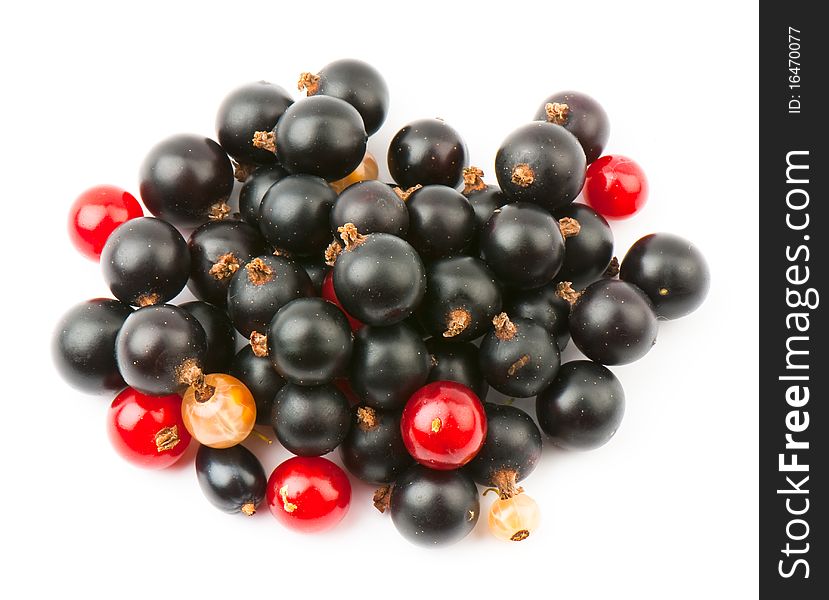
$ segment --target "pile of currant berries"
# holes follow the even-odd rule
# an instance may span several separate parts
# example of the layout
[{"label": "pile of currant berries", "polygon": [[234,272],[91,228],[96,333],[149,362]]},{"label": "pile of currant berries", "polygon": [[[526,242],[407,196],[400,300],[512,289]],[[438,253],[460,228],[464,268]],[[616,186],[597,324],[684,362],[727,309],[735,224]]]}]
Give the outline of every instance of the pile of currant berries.
[{"label": "pile of currant berries", "polygon": [[[207,499],[225,512],[252,515],[263,501],[283,525],[304,531],[319,531],[339,523],[350,506],[351,486],[343,469],[323,456],[339,448],[341,462],[352,476],[379,486],[373,500],[406,539],[429,546],[457,541],[472,531],[480,515],[478,483],[497,495],[488,512],[489,527],[498,538],[520,542],[539,526],[539,506],[519,487],[541,458],[542,430],[550,443],[566,449],[593,449],[609,441],[621,423],[625,400],[623,388],[607,366],[631,363],[652,350],[660,319],[680,318],[698,308],[707,293],[710,275],[704,258],[690,242],[666,233],[646,235],[618,263],[607,218],[628,217],[640,209],[649,193],[644,173],[631,158],[603,154],[610,130],[606,113],[595,100],[579,92],[561,92],[543,101],[533,121],[510,133],[495,154],[494,173],[499,186],[484,184],[482,170],[468,165],[468,150],[458,132],[440,119],[421,119],[404,126],[391,140],[387,160],[393,183],[378,182],[378,162],[366,151],[368,139],[385,121],[389,100],[386,83],[376,69],[358,60],[340,60],[299,78],[307,97],[295,102],[282,87],[262,81],[232,91],[217,110],[217,141],[197,135],[176,134],[152,148],[140,168],[140,204],[129,192],[108,185],[83,192],[70,211],[70,235],[80,251],[99,262],[114,299],[91,299],[72,308],[58,324],[53,345],[56,366],[69,383],[89,393],[118,392],[108,412],[108,433],[118,454],[144,468],[166,468],[183,456],[193,437],[200,445],[194,462],[198,481]],[[268,427],[293,456],[267,475],[258,458],[243,445],[258,425]],[[490,387],[510,398],[535,398],[535,416],[509,404],[485,402]],[[570,341],[588,358],[561,364],[561,352]],[[171,305],[186,285],[198,300]],[[242,183],[236,207],[234,177]]]}]

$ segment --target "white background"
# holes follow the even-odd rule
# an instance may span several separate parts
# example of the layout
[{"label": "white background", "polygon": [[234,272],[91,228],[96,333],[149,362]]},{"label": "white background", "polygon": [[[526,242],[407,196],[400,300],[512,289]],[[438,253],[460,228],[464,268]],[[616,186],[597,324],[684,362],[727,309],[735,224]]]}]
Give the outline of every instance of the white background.
[{"label": "white background", "polygon": [[[18,597],[309,598],[363,596],[390,598],[497,598],[518,594],[562,598],[749,598],[757,594],[757,199],[758,109],[757,12],[754,2],[593,2],[502,2],[497,10],[459,7],[450,2],[346,3],[323,7],[312,2],[140,3],[18,3],[5,9],[2,21],[2,247],[2,445],[0,597]],[[391,90],[391,115],[369,146],[383,160],[386,143],[402,124],[415,118],[441,116],[458,129],[491,183],[493,156],[503,136],[530,119],[545,96],[563,89],[585,90],[603,103],[613,122],[608,151],[627,154],[644,166],[651,184],[650,202],[636,218],[613,225],[619,254],[646,232],[672,231],[694,240],[710,260],[714,285],[705,307],[682,321],[661,324],[658,346],[639,363],[614,369],[627,393],[627,413],[618,435],[605,447],[592,453],[566,454],[545,448],[544,460],[524,486],[543,508],[543,528],[519,545],[491,539],[482,520],[467,540],[446,549],[428,551],[408,544],[370,504],[370,487],[355,483],[352,509],[338,529],[307,537],[282,528],[264,509],[252,519],[221,514],[204,500],[196,483],[190,456],[167,472],[142,472],[113,455],[103,423],[109,399],[76,394],[58,379],[47,356],[52,328],[58,316],[76,302],[108,293],[95,265],[73,251],[65,234],[66,209],[79,192],[96,183],[114,183],[135,191],[138,164],[155,141],[179,131],[213,135],[214,112],[225,93],[238,84],[264,78],[293,90],[298,73],[349,55],[367,60],[384,72]],[[288,453],[250,443],[270,471]]]}]

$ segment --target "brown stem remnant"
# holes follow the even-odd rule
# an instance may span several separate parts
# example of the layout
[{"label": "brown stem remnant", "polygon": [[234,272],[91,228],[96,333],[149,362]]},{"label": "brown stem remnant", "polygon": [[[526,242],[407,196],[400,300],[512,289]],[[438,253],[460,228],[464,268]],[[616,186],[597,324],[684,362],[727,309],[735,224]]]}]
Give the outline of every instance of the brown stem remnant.
[{"label": "brown stem remnant", "polygon": [[345,245],[344,251],[351,251],[360,245],[365,241],[366,237],[358,232],[356,226],[352,223],[347,223],[337,229]]},{"label": "brown stem remnant", "polygon": [[556,289],[556,295],[565,300],[572,305],[578,300],[582,292],[574,290],[572,287],[572,282],[566,281],[562,281],[557,284]]},{"label": "brown stem remnant", "polygon": [[576,219],[569,217],[566,217],[559,219],[559,227],[562,235],[565,239],[571,237],[576,236],[579,234],[581,227],[580,223]]},{"label": "brown stem remnant", "polygon": [[361,406],[356,409],[356,416],[358,425],[362,431],[369,431],[377,427],[379,423],[377,414],[374,408],[366,406]]},{"label": "brown stem remnant", "polygon": [[273,256],[279,256],[287,258],[291,258],[291,254],[288,252],[282,249],[278,248],[274,248],[274,249],[272,253]]},{"label": "brown stem remnant", "polygon": [[308,72],[303,72],[300,76],[297,85],[298,90],[301,91],[305,90],[308,96],[312,96],[318,93],[319,89],[319,84],[320,76]]},{"label": "brown stem remnant", "polygon": [[530,357],[528,354],[524,354],[509,367],[507,373],[509,377],[513,377],[520,369],[527,365],[530,361]]},{"label": "brown stem remnant", "polygon": [[373,504],[378,511],[382,513],[389,509],[391,493],[391,485],[383,485],[376,490],[373,495]]},{"label": "brown stem remnant", "polygon": [[253,331],[249,338],[251,348],[254,355],[261,358],[268,356],[267,336],[256,331]]},{"label": "brown stem remnant", "polygon": [[403,202],[408,201],[409,197],[414,193],[423,187],[420,183],[404,190],[398,186],[393,189],[393,190]]},{"label": "brown stem remnant", "polygon": [[256,131],[252,139],[252,143],[255,148],[258,148],[269,152],[276,153],[276,149],[275,142],[276,144],[275,133],[268,131]]},{"label": "brown stem remnant", "polygon": [[474,191],[486,189],[486,185],[483,180],[484,173],[480,168],[473,166],[463,168],[463,176],[464,188],[462,194],[467,195]]},{"label": "brown stem remnant", "polygon": [[522,541],[529,537],[530,533],[528,529],[523,529],[518,531],[510,537],[510,541]]},{"label": "brown stem remnant", "polygon": [[256,506],[250,502],[245,504],[241,507],[240,511],[247,516],[253,516],[256,511]]},{"label": "brown stem remnant", "polygon": [[513,469],[504,469],[495,472],[492,476],[491,481],[497,488],[500,498],[506,500],[513,497],[518,494],[523,493],[523,488],[517,485],[518,472]]},{"label": "brown stem remnant", "polygon": [[151,306],[160,303],[161,297],[157,292],[152,292],[143,294],[139,295],[136,300],[136,305],[140,307]]},{"label": "brown stem remnant", "polygon": [[213,395],[216,388],[206,383],[204,374],[198,362],[194,359],[187,359],[177,370],[177,377],[179,382],[183,385],[192,386],[194,389],[196,401],[201,403],[209,400]]},{"label": "brown stem remnant", "polygon": [[329,244],[324,253],[325,264],[331,267],[333,267],[338,257],[344,248],[336,239]]},{"label": "brown stem remnant", "polygon": [[296,504],[292,503],[288,500],[288,490],[287,485],[283,485],[279,491],[280,497],[283,503],[283,508],[286,512],[291,513],[295,511],[298,508]]},{"label": "brown stem remnant", "polygon": [[270,282],[274,277],[274,272],[272,268],[260,258],[256,257],[245,266],[249,279],[252,284],[257,286]]},{"label": "brown stem remnant", "polygon": [[238,270],[241,266],[241,262],[235,257],[233,253],[227,253],[220,256],[217,260],[211,267],[208,272],[213,278],[220,281],[232,277]]},{"label": "brown stem remnant", "polygon": [[208,218],[212,221],[219,221],[227,219],[231,213],[231,208],[226,202],[222,201],[211,205],[208,211]]},{"label": "brown stem remnant", "polygon": [[246,163],[240,163],[232,160],[232,164],[234,168],[234,178],[240,182],[244,182],[253,172],[256,168],[256,166],[252,164]]},{"label": "brown stem remnant", "polygon": [[615,256],[613,256],[607,268],[603,274],[603,278],[611,279],[617,277],[620,271],[620,264],[618,258]]},{"label": "brown stem remnant", "polygon": [[559,125],[563,125],[567,122],[570,111],[570,107],[565,103],[552,102],[545,105],[545,110],[548,122]]},{"label": "brown stem remnant", "polygon": [[535,176],[533,169],[526,163],[520,163],[514,167],[511,176],[512,183],[520,187],[525,188],[530,186],[534,182]]},{"label": "brown stem remnant", "polygon": [[439,433],[443,425],[441,420],[439,417],[435,417],[431,422],[431,431],[434,433]]},{"label": "brown stem remnant", "polygon": [[517,327],[511,321],[506,313],[503,312],[493,317],[492,322],[495,330],[495,334],[498,339],[502,341],[508,341],[513,339],[517,332]]},{"label": "brown stem remnant", "polygon": [[177,446],[180,441],[177,425],[163,428],[156,433],[154,439],[158,453],[171,450]]},{"label": "brown stem remnant", "polygon": [[446,338],[451,338],[463,333],[471,323],[472,319],[471,313],[467,310],[463,308],[457,308],[450,311],[447,316],[446,323],[446,329],[442,335]]}]

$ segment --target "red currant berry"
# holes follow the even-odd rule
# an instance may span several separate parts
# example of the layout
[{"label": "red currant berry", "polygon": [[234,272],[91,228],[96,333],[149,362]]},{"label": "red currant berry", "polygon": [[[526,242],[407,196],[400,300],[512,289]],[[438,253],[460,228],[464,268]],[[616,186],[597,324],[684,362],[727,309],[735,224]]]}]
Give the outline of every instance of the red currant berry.
[{"label": "red currant berry", "polygon": [[482,403],[474,392],[464,385],[450,381],[438,381],[425,385],[412,395],[403,411],[401,419],[401,430],[405,446],[414,459],[422,465],[435,469],[446,470],[458,468],[466,464],[478,453],[486,437],[487,423]]},{"label": "red currant berry", "polygon": [[163,469],[173,464],[184,454],[191,440],[191,436],[184,426],[181,414],[181,399],[178,395],[158,396],[147,395],[127,387],[112,402],[107,418],[108,431],[111,442],[117,452],[126,460],[140,467],[150,469]]},{"label": "red currant berry", "polygon": [[626,218],[640,210],[647,200],[648,192],[648,185],[646,177],[640,166],[632,159],[619,155],[607,155],[599,158],[588,167],[586,174],[586,182],[582,193],[586,202],[602,215],[613,218]]},{"label": "red currant berry", "polygon": [[351,497],[351,487],[348,479],[342,469],[329,460],[319,457],[292,457],[281,464],[272,472],[267,485],[267,502],[272,513],[283,525],[302,532],[318,532],[332,527],[340,522],[347,512]]},{"label": "red currant berry", "polygon": [[114,229],[128,220],[143,216],[143,210],[135,197],[123,189],[109,185],[100,185],[84,191],[74,202],[69,212],[69,232],[71,241],[82,254],[94,260],[98,261],[106,241]]},{"label": "red currant berry", "polygon": [[343,311],[353,332],[356,332],[362,328],[365,324],[348,314],[343,307],[338,299],[334,290],[333,281],[333,273],[330,269],[326,274],[322,284],[321,293],[322,298],[332,303]]}]

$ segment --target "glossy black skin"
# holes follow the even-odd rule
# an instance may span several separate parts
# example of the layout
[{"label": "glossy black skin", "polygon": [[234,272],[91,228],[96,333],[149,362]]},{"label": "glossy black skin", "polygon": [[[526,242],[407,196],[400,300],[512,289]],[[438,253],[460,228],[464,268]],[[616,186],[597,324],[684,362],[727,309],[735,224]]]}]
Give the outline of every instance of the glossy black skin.
[{"label": "glossy black skin", "polygon": [[481,401],[486,397],[489,387],[480,368],[478,347],[471,343],[452,341],[445,338],[434,337],[426,340],[426,346],[429,353],[431,366],[428,377],[427,382],[442,381],[454,381],[465,385],[474,391]]},{"label": "glossy black skin", "polygon": [[137,306],[142,296],[155,294],[159,296],[158,303],[169,301],[181,292],[187,282],[190,268],[190,256],[186,242],[179,232],[169,223],[152,217],[140,217],[126,222],[116,228],[110,235],[102,251],[100,261],[103,277],[115,297],[125,303]]},{"label": "glossy black skin", "polygon": [[477,455],[467,464],[466,469],[476,482],[485,486],[497,485],[493,478],[496,473],[504,471],[515,471],[517,481],[523,480],[533,471],[541,458],[542,448],[542,437],[538,427],[529,415],[523,410],[514,406],[484,403],[484,408],[487,420],[487,434],[483,445]]},{"label": "glossy black skin", "polygon": [[332,232],[339,239],[337,228],[347,223],[353,223],[361,234],[382,232],[405,238],[409,228],[409,212],[406,205],[389,186],[376,180],[368,180],[351,185],[340,193],[332,210],[330,218]]},{"label": "glossy black skin", "polygon": [[263,255],[259,257],[274,271],[272,279],[264,283],[257,284],[252,281],[246,268],[240,268],[232,278],[228,288],[228,299],[227,303],[228,313],[236,329],[247,339],[253,331],[264,332],[279,309],[294,299],[314,295],[314,287],[306,271],[294,261],[282,256]]},{"label": "glossy black skin", "polygon": [[485,189],[472,191],[465,195],[475,214],[476,230],[481,231],[491,216],[494,210],[503,206],[509,202],[497,186],[489,185]]},{"label": "glossy black skin", "polygon": [[228,220],[208,221],[191,234],[188,244],[190,255],[190,277],[186,286],[196,297],[217,306],[224,307],[227,301],[227,292],[232,276],[216,277],[209,272],[222,255],[232,254],[240,264],[240,268],[256,257],[266,252],[266,244],[258,230],[244,221]]},{"label": "glossy black skin", "polygon": [[140,308],[127,317],[116,338],[116,357],[119,370],[127,385],[143,393],[158,396],[181,392],[186,386],[179,380],[179,370],[188,361],[192,361],[202,368],[207,351],[206,335],[198,320],[184,309],[169,305],[159,305]]},{"label": "glossy black skin", "polygon": [[390,142],[387,159],[390,173],[395,182],[404,189],[417,185],[437,184],[457,188],[462,182],[463,169],[468,165],[468,152],[465,143],[456,130],[439,119],[421,119],[410,123],[397,132]]},{"label": "glossy black skin", "polygon": [[470,533],[478,520],[480,509],[477,487],[467,473],[457,470],[432,470],[416,464],[410,468],[397,480],[392,488],[390,503],[390,511],[393,524],[401,535],[414,544],[431,547],[455,543]]},{"label": "glossy black skin", "polygon": [[331,268],[326,264],[322,258],[312,256],[308,257],[297,257],[294,261],[305,270],[311,280],[314,290],[314,295],[320,295],[325,276]]},{"label": "glossy black skin", "polygon": [[139,172],[141,200],[152,214],[178,226],[191,227],[207,221],[211,206],[227,200],[233,188],[233,171],[230,160],[220,145],[211,139],[191,134],[179,134],[166,139],[152,148],[142,164]]},{"label": "glossy black skin", "polygon": [[58,371],[65,381],[77,389],[90,394],[119,390],[126,386],[119,372],[115,356],[115,345],[117,334],[127,317],[133,312],[130,307],[116,300],[99,298],[86,301],[78,304],[64,314],[56,326],[52,341],[52,353],[53,361]]},{"label": "glossy black skin", "polygon": [[320,456],[332,451],[345,439],[351,424],[351,413],[347,399],[334,385],[302,386],[289,383],[280,389],[275,398],[271,414],[271,422],[276,436],[282,445],[293,454],[300,456]]},{"label": "glossy black skin", "polygon": [[701,305],[707,295],[710,285],[710,273],[706,260],[700,251],[689,241],[676,235],[665,233],[649,234],[637,241],[627,253],[622,262],[619,275],[621,279],[637,286],[647,295],[653,304],[657,316],[666,319],[676,319],[691,313]]},{"label": "glossy black skin", "polygon": [[358,407],[354,407],[352,411],[351,426],[348,434],[340,446],[340,455],[344,465],[351,474],[366,482],[376,484],[388,484],[393,482],[414,462],[404,445],[400,428],[400,413],[373,409],[376,422],[371,428],[358,417]]},{"label": "glossy black skin", "polygon": [[573,203],[556,210],[553,214],[556,219],[569,217],[578,221],[581,227],[577,235],[565,238],[564,262],[556,277],[556,281],[570,281],[574,289],[579,290],[601,278],[606,270],[613,256],[614,242],[613,234],[607,221],[588,205]]},{"label": "glossy black skin", "polygon": [[333,284],[336,295],[348,313],[364,323],[374,325],[391,325],[402,321],[411,315],[423,299],[426,288],[426,272],[420,257],[407,241],[386,233],[367,234],[364,241],[352,249],[344,249],[337,259],[333,269]]},{"label": "glossy black skin", "polygon": [[335,97],[345,101],[352,105],[360,114],[364,123],[367,134],[372,135],[381,127],[387,115],[389,102],[389,94],[387,85],[381,74],[373,67],[365,62],[353,59],[341,59],[328,64],[320,70],[317,94]]},{"label": "glossy black skin", "polygon": [[273,152],[253,147],[252,139],[257,131],[272,131],[279,119],[293,102],[291,96],[280,86],[264,81],[259,81],[246,84],[235,89],[226,96],[219,108],[216,119],[217,138],[224,151],[241,164],[271,164],[277,161]]},{"label": "glossy black skin", "polygon": [[346,317],[336,306],[320,298],[300,298],[282,307],[272,320],[267,331],[269,356],[277,372],[289,382],[300,385],[311,386],[324,384],[345,373],[352,353],[352,333]]},{"label": "glossy black skin", "polygon": [[353,354],[350,365],[349,378],[353,391],[366,404],[375,408],[386,410],[401,410],[412,394],[426,383],[430,368],[429,355],[425,344],[419,335],[403,322],[386,327],[364,326],[355,334]]},{"label": "glossy black skin", "polygon": [[567,104],[569,111],[564,123],[560,124],[577,138],[583,148],[588,165],[600,157],[608,140],[610,131],[610,124],[608,116],[600,104],[594,99],[586,94],[573,91],[567,91],[554,94],[546,99],[539,108],[534,118],[539,121],[547,121],[548,117],[545,107],[547,103],[554,103]]},{"label": "glossy black skin", "polygon": [[[560,352],[553,336],[545,329],[532,321],[519,319],[511,319],[517,330],[512,339],[506,340],[498,339],[493,328],[482,339],[479,351],[481,369],[491,386],[505,395],[522,398],[534,396],[550,384],[558,371],[560,364]],[[510,368],[526,355],[530,359],[524,366],[517,368],[513,374],[509,373]]]},{"label": "glossy black skin", "polygon": [[315,175],[333,181],[343,178],[354,170],[361,163],[366,151],[367,136],[360,113],[345,101],[328,96],[318,95],[301,100],[289,107],[278,123],[275,131],[277,156],[279,161],[289,173]]},{"label": "glossy black skin", "polygon": [[[567,130],[559,126],[544,122],[533,122],[517,129],[506,138],[497,152],[495,165],[497,180],[504,194],[513,202],[531,202],[551,211],[572,202],[580,193],[585,179],[586,161],[584,153],[577,139]],[[520,164],[528,164],[534,175],[534,181],[525,187],[512,182],[513,170]]]},{"label": "glossy black skin", "polygon": [[468,201],[462,194],[453,188],[442,185],[427,185],[413,193],[406,202],[410,221],[407,239],[424,260],[431,260],[460,254],[469,244],[475,235],[475,213]]},{"label": "glossy black skin", "polygon": [[606,367],[594,362],[581,360],[565,363],[553,383],[536,397],[536,412],[540,426],[556,445],[566,449],[587,450],[603,446],[615,433],[623,418],[625,406],[625,395],[619,380]]},{"label": "glossy black skin", "polygon": [[656,341],[658,326],[652,303],[640,289],[623,281],[610,279],[606,279],[595,282],[585,289],[571,309],[569,327],[573,342],[590,360],[607,365],[619,365],[634,362],[648,353]]},{"label": "glossy black skin", "polygon": [[239,196],[239,209],[241,218],[258,229],[259,223],[259,211],[264,195],[273,184],[288,176],[288,172],[279,165],[275,164],[260,167],[248,176],[241,188]]},{"label": "glossy black skin", "polygon": [[267,241],[275,247],[292,255],[306,256],[321,255],[332,239],[328,228],[331,211],[337,198],[336,192],[322,178],[305,175],[294,175],[285,178],[271,186],[266,192],[260,205],[259,224],[260,230]]},{"label": "glossy black skin", "polygon": [[471,318],[470,324],[459,334],[447,339],[460,342],[473,340],[481,336],[491,325],[492,318],[501,310],[502,300],[501,290],[491,270],[479,259],[467,256],[458,256],[433,262],[427,269],[427,290],[418,312],[418,317],[425,330],[433,337],[442,337],[446,331],[450,313],[454,310],[462,309],[468,311]]},{"label": "glossy black skin", "polygon": [[268,357],[258,357],[254,354],[250,345],[245,345],[236,355],[230,367],[228,373],[243,382],[254,397],[257,412],[256,423],[262,425],[270,425],[272,407],[276,394],[285,384],[284,379],[277,373]]},{"label": "glossy black skin", "polygon": [[542,326],[555,337],[559,349],[563,350],[570,341],[569,324],[570,304],[558,295],[555,282],[533,290],[526,290],[514,291],[506,296],[504,302],[504,311],[513,318],[530,320]]},{"label": "glossy black skin", "polygon": [[236,332],[227,314],[221,309],[211,304],[201,301],[193,301],[180,304],[179,308],[184,309],[197,319],[205,333],[207,348],[203,366],[205,373],[226,373],[235,355],[236,341]]},{"label": "glossy black skin", "polygon": [[537,288],[551,282],[559,271],[565,259],[565,245],[558,221],[545,210],[535,205],[527,203],[516,203],[503,206],[494,212],[480,233],[478,240],[481,256],[502,284],[506,287],[521,289]]},{"label": "glossy black skin", "polygon": [[239,513],[244,505],[251,504],[256,507],[265,499],[267,479],[263,467],[255,455],[241,445],[223,449],[217,449],[201,445],[196,455],[195,466],[199,485],[206,498],[221,511],[228,513]]}]

